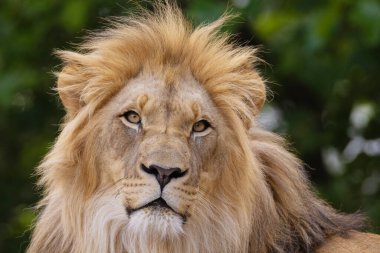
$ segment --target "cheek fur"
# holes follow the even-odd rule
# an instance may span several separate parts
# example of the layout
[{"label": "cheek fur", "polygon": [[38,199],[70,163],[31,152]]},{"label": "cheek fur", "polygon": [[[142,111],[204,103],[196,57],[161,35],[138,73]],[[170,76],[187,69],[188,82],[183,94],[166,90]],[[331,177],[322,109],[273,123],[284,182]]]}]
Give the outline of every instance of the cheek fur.
[{"label": "cheek fur", "polygon": [[[139,145],[139,137],[134,129],[131,129],[122,124],[119,119],[115,119],[103,129],[102,134],[97,136],[98,140],[97,146],[102,147],[102,151],[106,150],[106,152],[101,152],[98,156],[107,163],[102,168],[108,171],[121,171],[123,176],[130,172],[134,171],[137,166]],[[116,162],[117,166],[114,166]]]},{"label": "cheek fur", "polygon": [[205,136],[197,137],[196,137],[194,141],[191,142],[192,150],[195,157],[193,160],[200,161],[203,163],[208,159],[210,159],[215,151],[217,144],[217,135],[215,131],[212,131],[211,133]]},{"label": "cheek fur", "polygon": [[[119,157],[127,156],[132,151],[138,147],[140,137],[137,131],[126,126],[118,119],[115,119],[110,126],[104,130],[108,132],[107,134],[109,137],[108,142],[108,146],[113,152],[117,153]],[[111,132],[111,134],[108,133]]]}]

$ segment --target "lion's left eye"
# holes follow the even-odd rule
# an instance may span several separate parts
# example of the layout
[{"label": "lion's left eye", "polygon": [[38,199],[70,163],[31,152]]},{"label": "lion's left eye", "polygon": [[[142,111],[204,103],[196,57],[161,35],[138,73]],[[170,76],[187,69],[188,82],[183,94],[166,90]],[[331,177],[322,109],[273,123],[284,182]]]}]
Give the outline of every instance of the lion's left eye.
[{"label": "lion's left eye", "polygon": [[194,132],[199,132],[197,133],[203,132],[209,128],[210,127],[210,123],[208,121],[204,120],[201,120],[197,122],[193,125],[192,130]]},{"label": "lion's left eye", "polygon": [[129,111],[125,113],[124,112],[123,116],[127,121],[133,124],[139,124],[141,122],[141,118],[139,114],[137,112],[133,111]]}]

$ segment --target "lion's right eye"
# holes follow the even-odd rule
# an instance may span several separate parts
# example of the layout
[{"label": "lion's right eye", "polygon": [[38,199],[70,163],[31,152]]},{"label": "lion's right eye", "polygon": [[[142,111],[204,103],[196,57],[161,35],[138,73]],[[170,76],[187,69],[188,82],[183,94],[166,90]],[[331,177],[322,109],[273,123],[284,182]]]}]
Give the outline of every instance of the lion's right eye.
[{"label": "lion's right eye", "polygon": [[128,122],[133,124],[137,124],[141,123],[141,118],[139,114],[137,112],[133,111],[127,111],[127,112],[123,114],[123,116]]},{"label": "lion's right eye", "polygon": [[203,132],[209,128],[210,127],[210,123],[208,121],[204,120],[201,120],[197,122],[193,125],[192,131],[195,132]]},{"label": "lion's right eye", "polygon": [[206,120],[201,120],[195,123],[194,124],[192,128],[192,135],[195,139],[195,137],[199,137],[204,136],[210,133],[212,129],[211,124]]},{"label": "lion's right eye", "polygon": [[142,127],[141,116],[136,112],[132,110],[130,110],[121,115],[120,118],[123,123],[130,128],[131,128],[137,131],[138,132],[140,131]]}]

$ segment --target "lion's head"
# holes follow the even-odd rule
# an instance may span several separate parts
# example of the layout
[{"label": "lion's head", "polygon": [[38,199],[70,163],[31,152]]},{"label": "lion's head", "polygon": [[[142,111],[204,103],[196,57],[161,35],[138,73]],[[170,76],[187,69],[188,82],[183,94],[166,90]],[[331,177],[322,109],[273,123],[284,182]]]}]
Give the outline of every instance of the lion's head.
[{"label": "lion's head", "polygon": [[175,6],[157,5],[155,12],[143,12],[136,16],[114,22],[111,28],[92,37],[75,52],[63,51],[57,52],[64,62],[63,70],[58,73],[57,89],[67,112],[61,132],[53,148],[39,167],[40,183],[45,189],[44,198],[40,203],[41,213],[36,226],[29,252],[289,252],[308,251],[320,243],[329,235],[345,231],[359,226],[355,219],[338,214],[314,196],[297,159],[286,151],[280,138],[255,126],[255,117],[265,101],[265,84],[254,67],[257,60],[254,48],[235,46],[226,35],[217,31],[225,19],[193,29]]}]

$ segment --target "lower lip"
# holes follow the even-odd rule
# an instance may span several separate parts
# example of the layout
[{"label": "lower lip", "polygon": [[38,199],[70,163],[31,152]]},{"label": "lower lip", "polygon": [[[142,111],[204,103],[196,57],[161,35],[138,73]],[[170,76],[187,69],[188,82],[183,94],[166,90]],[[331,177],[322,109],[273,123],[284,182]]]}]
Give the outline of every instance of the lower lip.
[{"label": "lower lip", "polygon": [[164,200],[158,199],[160,200],[156,200],[152,202],[149,204],[147,205],[149,206],[161,208],[166,208],[171,209],[168,205]]},{"label": "lower lip", "polygon": [[149,208],[157,210],[169,210],[177,214],[164,200],[158,199],[143,206],[139,208],[135,209],[127,209],[128,214],[130,214],[136,211],[141,210],[148,208]]}]

